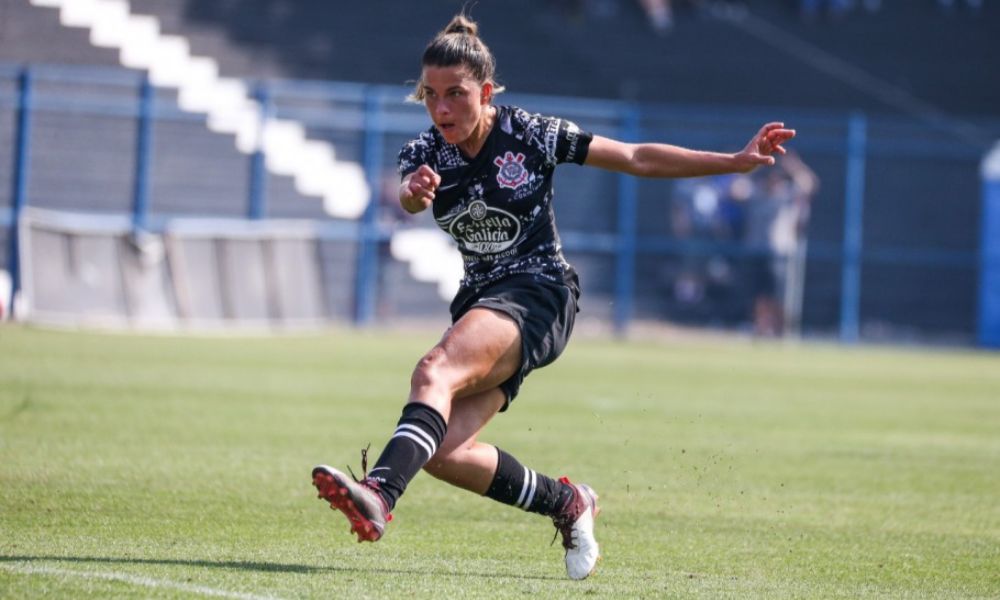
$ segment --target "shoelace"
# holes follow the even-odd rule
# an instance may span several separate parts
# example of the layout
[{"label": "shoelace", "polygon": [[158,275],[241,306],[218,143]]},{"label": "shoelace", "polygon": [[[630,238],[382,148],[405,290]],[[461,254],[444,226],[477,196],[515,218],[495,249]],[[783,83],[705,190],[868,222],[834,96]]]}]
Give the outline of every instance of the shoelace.
[{"label": "shoelace", "polygon": [[[579,492],[574,488],[572,497],[567,500],[565,505],[558,514],[552,517],[553,523],[556,527],[556,531],[549,546],[553,545],[557,537],[561,534],[563,547],[568,550],[576,548],[576,545],[573,540],[573,526],[576,520],[570,510]],[[564,476],[560,481],[567,484],[570,482]]]},{"label": "shoelace", "polygon": [[[347,470],[356,483],[357,483],[370,488],[377,485],[377,483],[368,481],[367,456],[370,449],[370,442],[366,447],[361,449],[361,464],[363,475],[361,479],[357,478],[357,477],[349,465],[347,465]],[[393,520],[393,515],[389,512],[385,510],[386,522],[389,522]],[[372,491],[377,493],[377,490],[372,489]],[[385,509],[383,500],[383,509]]]},{"label": "shoelace", "polygon": [[367,462],[367,455],[370,448],[370,442],[366,447],[361,449],[361,461],[363,476],[361,479],[357,478],[350,465],[347,465],[347,470],[356,483],[362,483],[368,477]]},{"label": "shoelace", "polygon": [[566,520],[559,520],[552,518],[556,528],[556,531],[549,546],[553,545],[557,537],[561,534],[562,536],[562,545],[566,550],[574,549],[577,547],[572,538],[573,528],[573,522]]}]

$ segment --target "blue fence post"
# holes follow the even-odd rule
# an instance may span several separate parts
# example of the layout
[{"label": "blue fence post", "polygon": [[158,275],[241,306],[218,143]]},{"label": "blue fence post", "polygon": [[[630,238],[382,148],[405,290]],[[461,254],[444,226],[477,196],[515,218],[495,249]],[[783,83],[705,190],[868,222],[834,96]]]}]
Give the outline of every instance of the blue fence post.
[{"label": "blue fence post", "polygon": [[[625,336],[632,315],[635,287],[635,270],[637,242],[638,180],[632,175],[620,174],[618,181],[618,224],[617,235],[613,322],[616,335]],[[640,126],[640,109],[634,105],[627,105],[622,114],[621,136],[622,140],[631,142],[638,141]]]},{"label": "blue fence post", "polygon": [[382,175],[383,137],[382,94],[378,88],[369,88],[365,95],[365,110],[363,166],[370,191],[370,199],[360,223],[356,274],[355,301],[355,324],[361,326],[367,325],[374,321],[379,268],[378,247],[380,241],[378,217]]},{"label": "blue fence post", "polygon": [[864,114],[856,113],[850,116],[848,123],[844,226],[844,236],[842,252],[842,272],[840,338],[843,343],[854,343],[858,341],[860,330],[860,315],[861,279],[863,237],[863,213],[864,203],[867,136],[867,121]]},{"label": "blue fence post", "polygon": [[33,75],[31,67],[24,67],[21,72],[18,79],[19,86],[15,140],[12,205],[12,220],[10,238],[9,269],[11,277],[11,295],[9,299],[9,314],[12,319],[16,315],[15,301],[20,290],[21,277],[19,259],[19,223],[21,211],[27,204],[27,194],[30,169],[31,115],[32,111]]},{"label": "blue fence post", "polygon": [[983,347],[1000,348],[1000,142],[998,142],[983,160],[981,168],[982,182],[982,207],[979,274],[978,341]]},{"label": "blue fence post", "polygon": [[263,138],[265,127],[273,111],[273,101],[269,86],[264,82],[260,82],[255,86],[254,97],[259,107],[259,118],[257,134],[257,140],[254,151],[251,155],[247,213],[249,219],[255,220],[264,218],[267,212],[267,196],[266,192],[267,178],[265,159],[263,148]]},{"label": "blue fence post", "polygon": [[155,96],[155,90],[147,73],[141,80],[137,124],[135,177],[133,205],[133,228],[137,230],[147,228],[147,221],[149,206],[149,191],[150,167],[153,130],[153,107]]}]

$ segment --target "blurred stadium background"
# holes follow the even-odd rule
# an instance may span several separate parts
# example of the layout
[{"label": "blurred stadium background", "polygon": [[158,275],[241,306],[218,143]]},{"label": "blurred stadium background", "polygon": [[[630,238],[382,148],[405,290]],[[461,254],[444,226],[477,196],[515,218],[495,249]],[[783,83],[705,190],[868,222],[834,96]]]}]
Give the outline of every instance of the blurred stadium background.
[{"label": "blurred stadium background", "polygon": [[[455,1],[336,3],[314,0],[0,0],[0,264],[4,315],[36,323],[144,329],[294,328],[336,323],[395,325],[443,319],[460,263],[427,214],[411,219],[395,208],[395,158],[400,145],[430,124],[421,106],[404,102],[425,44],[463,4]],[[808,12],[808,4],[781,0],[674,2],[672,26],[653,26],[639,3],[625,0],[481,1],[471,11],[498,60],[500,80],[510,89],[499,101],[569,118],[600,134],[723,150],[737,150],[763,121],[781,119],[800,131],[793,147],[819,180],[796,244],[777,258],[785,284],[786,334],[829,339],[1000,346],[1000,183],[989,181],[989,155],[1000,135],[1000,11],[995,2],[847,2],[841,12]],[[661,323],[750,331],[753,301],[743,274],[745,263],[770,251],[682,224],[719,210],[719,189],[688,182],[640,180],[569,166],[557,174],[557,215],[568,258],[580,271],[585,294],[581,324],[626,333]]]}]

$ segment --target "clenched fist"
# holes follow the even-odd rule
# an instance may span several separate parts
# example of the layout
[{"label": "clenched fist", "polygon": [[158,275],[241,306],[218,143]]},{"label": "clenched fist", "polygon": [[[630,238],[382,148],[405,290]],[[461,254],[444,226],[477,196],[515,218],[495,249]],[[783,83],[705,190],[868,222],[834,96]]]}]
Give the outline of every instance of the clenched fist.
[{"label": "clenched fist", "polygon": [[431,206],[435,196],[435,192],[441,181],[441,177],[427,165],[421,165],[418,170],[405,177],[401,183],[399,196],[402,207],[410,213],[418,213]]}]

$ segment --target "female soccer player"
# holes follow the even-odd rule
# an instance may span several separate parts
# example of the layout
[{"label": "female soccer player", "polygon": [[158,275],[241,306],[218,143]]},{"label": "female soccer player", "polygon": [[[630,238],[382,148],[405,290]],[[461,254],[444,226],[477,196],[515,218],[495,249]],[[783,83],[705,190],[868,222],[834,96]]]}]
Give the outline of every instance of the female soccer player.
[{"label": "female soccer player", "polygon": [[600,552],[593,532],[599,497],[588,485],[553,479],[524,466],[504,450],[477,440],[481,431],[496,414],[509,408],[527,374],[554,361],[564,349],[573,327],[579,294],[577,275],[563,257],[552,210],[552,178],[556,164],[570,162],[646,177],[689,177],[748,171],[772,163],[795,132],[776,122],[765,125],[740,152],[729,154],[695,151],[664,144],[628,144],[585,132],[570,121],[530,114],[516,107],[493,105],[493,97],[503,89],[495,82],[495,61],[473,22],[461,14],[430,42],[422,57],[422,73],[413,96],[424,104],[434,125],[401,148],[399,202],[412,214],[431,208],[439,226],[456,240],[465,261],[465,275],[451,307],[452,324],[439,343],[421,358],[412,374],[409,398],[396,428],[372,470],[359,481],[323,464],[311,472],[320,496],[346,515],[360,541],[380,540],[396,502],[420,468],[453,485],[552,519],[563,538],[568,577],[582,580],[593,571]]}]

